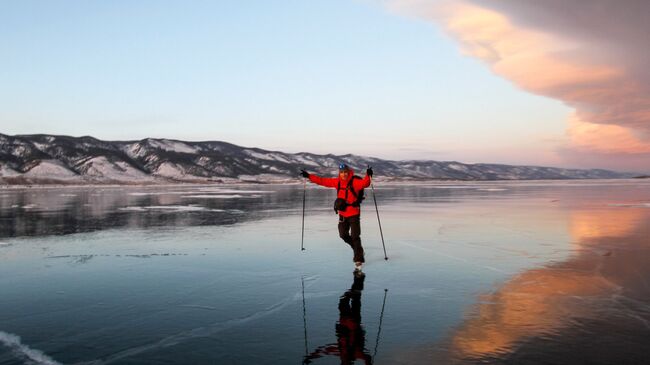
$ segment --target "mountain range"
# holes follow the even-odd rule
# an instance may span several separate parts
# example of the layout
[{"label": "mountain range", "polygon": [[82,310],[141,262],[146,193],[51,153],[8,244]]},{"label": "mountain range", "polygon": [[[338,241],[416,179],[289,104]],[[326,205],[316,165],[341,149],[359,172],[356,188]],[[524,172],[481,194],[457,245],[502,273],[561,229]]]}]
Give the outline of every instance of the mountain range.
[{"label": "mountain range", "polygon": [[353,155],[320,155],[306,152],[290,153],[245,147],[219,141],[195,142],[152,138],[130,141],[104,141],[90,136],[78,137],[39,134],[13,136],[0,134],[0,184],[91,184],[98,183],[141,184],[175,182],[275,182],[296,180],[301,169],[324,175],[335,175],[339,162],[345,162],[362,175],[368,165],[373,167],[377,178],[400,180],[527,180],[550,179],[605,179],[634,177],[634,174],[597,169],[570,169],[529,166],[514,166],[498,164],[467,164],[451,161],[435,161],[413,160],[398,161]]}]

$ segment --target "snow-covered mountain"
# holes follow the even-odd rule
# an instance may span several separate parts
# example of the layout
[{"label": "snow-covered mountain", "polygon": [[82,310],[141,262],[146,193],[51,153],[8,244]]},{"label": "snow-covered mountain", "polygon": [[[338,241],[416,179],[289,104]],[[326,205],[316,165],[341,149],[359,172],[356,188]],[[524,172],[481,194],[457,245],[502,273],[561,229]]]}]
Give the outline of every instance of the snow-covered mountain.
[{"label": "snow-covered mountain", "polygon": [[465,164],[457,162],[422,161],[395,161],[352,155],[320,155],[309,153],[288,153],[243,147],[220,141],[190,142],[177,140],[149,138],[137,141],[103,141],[89,136],[77,137],[50,135],[20,135],[12,136],[0,134],[0,183],[9,184],[54,183],[130,183],[185,182],[233,182],[246,181],[273,182],[297,178],[300,169],[331,176],[340,162],[346,162],[362,174],[368,164],[374,167],[377,177],[385,178],[423,180],[427,179],[456,180],[578,179],[611,178],[625,178],[633,175],[603,170],[587,170],[489,164]]}]

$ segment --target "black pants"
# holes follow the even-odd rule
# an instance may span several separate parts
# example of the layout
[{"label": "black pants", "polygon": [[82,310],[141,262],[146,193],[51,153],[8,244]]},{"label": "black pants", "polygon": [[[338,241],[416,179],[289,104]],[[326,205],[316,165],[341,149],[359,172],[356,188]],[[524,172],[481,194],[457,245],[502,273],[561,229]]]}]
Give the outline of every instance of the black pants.
[{"label": "black pants", "polygon": [[365,262],[364,257],[364,251],[361,244],[360,233],[360,217],[359,215],[348,217],[339,216],[338,228],[340,237],[353,249],[354,253],[353,262]]}]

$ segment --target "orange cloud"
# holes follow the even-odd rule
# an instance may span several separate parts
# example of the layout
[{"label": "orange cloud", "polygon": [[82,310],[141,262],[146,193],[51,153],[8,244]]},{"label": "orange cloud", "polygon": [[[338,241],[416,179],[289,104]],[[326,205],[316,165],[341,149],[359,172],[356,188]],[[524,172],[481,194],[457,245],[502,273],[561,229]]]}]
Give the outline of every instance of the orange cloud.
[{"label": "orange cloud", "polygon": [[608,124],[597,124],[582,121],[578,115],[574,114],[569,119],[569,124],[567,132],[573,142],[574,148],[585,149],[597,148],[598,150],[609,153],[625,153],[629,154],[646,153],[650,153],[650,143],[645,142],[635,135],[633,129],[622,127],[618,125]]},{"label": "orange cloud", "polygon": [[[536,2],[520,0],[484,1],[477,5],[467,0],[434,1],[396,0],[390,3],[390,8],[440,23],[459,41],[464,52],[487,63],[495,73],[511,81],[526,91],[560,100],[577,110],[570,118],[567,133],[571,141],[570,149],[603,153],[650,154],[650,93],[644,79],[650,80],[644,67],[638,67],[635,61],[618,55],[626,50],[626,42],[645,30],[634,23],[627,32],[608,32],[619,36],[611,40],[588,36],[589,28],[604,24],[609,27],[615,25],[588,19],[576,22],[583,28],[572,29],[568,23],[552,24],[566,6],[555,1]],[[586,17],[607,17],[605,13],[585,11]],[[650,12],[650,6],[638,1],[631,1]],[[493,5],[493,10],[483,3]],[[637,44],[630,41],[630,48]],[[547,18],[539,15],[548,13]]]}]

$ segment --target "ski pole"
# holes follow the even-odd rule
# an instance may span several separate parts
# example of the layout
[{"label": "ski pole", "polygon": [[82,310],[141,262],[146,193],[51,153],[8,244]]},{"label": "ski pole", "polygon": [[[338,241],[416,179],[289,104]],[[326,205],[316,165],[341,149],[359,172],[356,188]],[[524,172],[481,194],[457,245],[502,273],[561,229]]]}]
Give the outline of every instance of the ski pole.
[{"label": "ski pole", "polygon": [[[376,199],[376,195],[374,190],[374,186],[371,179],[371,187],[373,195],[374,204],[375,204],[378,221],[380,232],[385,259],[386,260],[388,260],[387,253],[386,255],[386,250],[384,240],[383,233],[380,220],[377,203]],[[370,168],[369,165],[368,168]]]},{"label": "ski pole", "polygon": [[375,347],[372,358],[374,360],[376,356],[380,338],[381,329],[383,320],[386,298],[388,289],[385,289],[383,301],[380,318],[378,329],[378,334],[377,334]]},{"label": "ski pole", "polygon": [[302,294],[303,314],[304,333],[305,351],[305,356],[309,355],[307,336],[307,324],[306,311],[306,307],[304,289],[304,276],[301,277],[302,285]]},{"label": "ski pole", "polygon": [[306,190],[306,179],[304,182],[303,196],[302,213],[302,230],[301,247],[301,251],[303,251],[305,250],[304,245],[304,230],[305,214],[305,210]]}]

